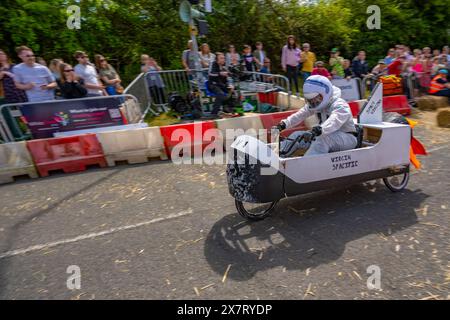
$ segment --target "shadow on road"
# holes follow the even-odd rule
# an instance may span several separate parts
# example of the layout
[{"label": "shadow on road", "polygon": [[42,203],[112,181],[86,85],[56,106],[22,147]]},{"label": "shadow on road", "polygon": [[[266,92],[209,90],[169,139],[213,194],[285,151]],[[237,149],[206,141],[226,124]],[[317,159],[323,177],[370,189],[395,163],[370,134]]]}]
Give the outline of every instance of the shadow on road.
[{"label": "shadow on road", "polygon": [[206,259],[214,271],[223,275],[229,265],[232,265],[228,277],[238,281],[244,281],[254,277],[257,272],[281,266],[289,270],[303,270],[332,262],[340,258],[345,250],[346,243],[374,234],[392,234],[416,224],[417,218],[415,211],[428,196],[420,190],[416,191],[405,190],[404,192],[395,194],[388,191],[380,184],[370,186],[366,184],[354,186],[347,190],[322,192],[297,197],[281,201],[273,216],[261,222],[247,222],[236,213],[225,216],[212,227],[205,242],[204,252]]}]

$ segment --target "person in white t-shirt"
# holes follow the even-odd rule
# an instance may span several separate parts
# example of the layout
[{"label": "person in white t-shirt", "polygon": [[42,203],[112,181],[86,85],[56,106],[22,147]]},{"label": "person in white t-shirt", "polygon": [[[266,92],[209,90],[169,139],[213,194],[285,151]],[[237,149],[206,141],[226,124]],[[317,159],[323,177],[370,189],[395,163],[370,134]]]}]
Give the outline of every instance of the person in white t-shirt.
[{"label": "person in white t-shirt", "polygon": [[25,91],[29,102],[39,102],[53,100],[55,99],[54,90],[57,85],[55,79],[48,68],[36,63],[36,59],[32,50],[24,45],[16,49],[18,55],[23,62],[12,69],[13,77],[15,85],[18,89]]},{"label": "person in white t-shirt", "polygon": [[77,76],[84,81],[84,85],[88,92],[88,97],[107,95],[105,91],[105,87],[101,83],[98,76],[97,72],[95,68],[89,61],[88,55],[81,51],[77,51],[74,56],[76,60],[77,60],[79,64],[75,66],[74,70]]}]

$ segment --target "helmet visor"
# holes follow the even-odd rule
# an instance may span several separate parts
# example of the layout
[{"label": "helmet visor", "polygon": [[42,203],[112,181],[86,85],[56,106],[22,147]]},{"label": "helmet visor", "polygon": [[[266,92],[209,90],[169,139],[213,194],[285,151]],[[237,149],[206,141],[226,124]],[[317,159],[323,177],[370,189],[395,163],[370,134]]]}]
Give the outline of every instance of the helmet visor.
[{"label": "helmet visor", "polygon": [[320,94],[319,94],[314,97],[312,97],[305,95],[305,99],[308,104],[312,109],[316,108],[320,105],[323,100],[323,96]]}]

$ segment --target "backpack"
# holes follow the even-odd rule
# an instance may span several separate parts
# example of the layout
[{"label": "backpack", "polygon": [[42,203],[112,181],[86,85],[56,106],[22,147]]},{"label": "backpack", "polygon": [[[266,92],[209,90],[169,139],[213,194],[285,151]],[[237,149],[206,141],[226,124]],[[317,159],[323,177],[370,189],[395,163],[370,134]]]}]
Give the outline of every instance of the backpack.
[{"label": "backpack", "polygon": [[200,119],[203,115],[202,105],[201,104],[200,99],[196,94],[192,93],[188,93],[186,100],[187,100],[191,114],[193,119]]},{"label": "backpack", "polygon": [[172,92],[171,94],[170,92],[168,99],[168,103],[171,109],[175,112],[180,113],[178,114],[183,114],[189,110],[189,108],[185,100],[181,95],[176,92]]}]

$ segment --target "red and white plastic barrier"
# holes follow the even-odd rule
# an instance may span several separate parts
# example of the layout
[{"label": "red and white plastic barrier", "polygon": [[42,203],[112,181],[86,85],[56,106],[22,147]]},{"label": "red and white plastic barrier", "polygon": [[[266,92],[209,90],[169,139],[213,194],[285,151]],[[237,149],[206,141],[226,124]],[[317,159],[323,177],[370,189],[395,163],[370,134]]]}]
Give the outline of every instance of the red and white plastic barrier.
[{"label": "red and white plastic barrier", "polygon": [[95,134],[87,134],[78,136],[59,138],[43,139],[28,141],[27,146],[37,167],[39,174],[43,177],[48,176],[50,171],[58,170],[62,170],[66,173],[84,171],[88,165],[97,165],[101,167],[106,167],[106,161],[100,144]]}]

